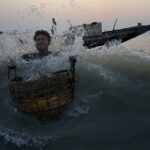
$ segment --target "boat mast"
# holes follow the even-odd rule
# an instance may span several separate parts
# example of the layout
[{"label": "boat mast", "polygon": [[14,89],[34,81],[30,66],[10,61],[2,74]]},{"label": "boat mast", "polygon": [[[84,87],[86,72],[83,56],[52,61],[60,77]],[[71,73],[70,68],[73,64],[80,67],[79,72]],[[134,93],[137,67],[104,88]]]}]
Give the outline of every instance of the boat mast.
[{"label": "boat mast", "polygon": [[118,18],[116,18],[113,29],[114,32],[116,25],[116,24],[118,20]]}]

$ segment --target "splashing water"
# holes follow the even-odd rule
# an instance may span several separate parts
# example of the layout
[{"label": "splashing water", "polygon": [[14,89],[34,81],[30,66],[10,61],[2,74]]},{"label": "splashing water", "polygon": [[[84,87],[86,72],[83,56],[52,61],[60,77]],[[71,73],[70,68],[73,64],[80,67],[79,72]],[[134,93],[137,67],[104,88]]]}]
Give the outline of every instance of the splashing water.
[{"label": "splashing water", "polygon": [[[82,37],[76,37],[74,44],[69,46],[64,45],[62,36],[54,35],[50,49],[52,51],[62,51],[58,57],[48,56],[42,59],[39,59],[27,62],[21,59],[21,55],[30,52],[35,52],[34,44],[32,40],[33,31],[26,31],[22,33],[18,32],[12,33],[8,32],[0,35],[0,83],[1,81],[0,90],[0,102],[1,108],[0,119],[1,121],[0,126],[0,138],[7,143],[17,146],[21,148],[25,147],[42,148],[48,145],[48,148],[53,147],[55,142],[65,147],[70,145],[65,144],[65,139],[69,139],[77,137],[77,141],[81,140],[82,136],[86,143],[87,138],[87,134],[90,138],[92,133],[92,138],[97,139],[98,137],[97,133],[104,135],[106,132],[99,129],[98,126],[104,129],[108,128],[110,130],[109,126],[104,127],[103,124],[107,123],[107,117],[110,121],[113,117],[114,122],[123,117],[127,122],[131,120],[127,117],[129,113],[133,115],[138,112],[139,115],[138,120],[147,123],[141,119],[144,118],[149,118],[148,115],[150,112],[150,104],[149,100],[150,96],[149,92],[150,88],[150,55],[144,51],[140,51],[137,49],[130,48],[126,46],[113,44],[113,47],[108,48],[106,47],[98,47],[90,50],[83,47]],[[45,122],[40,121],[25,115],[17,111],[10,98],[8,91],[7,68],[9,62],[9,58],[13,59],[16,63],[17,67],[17,73],[22,76],[27,80],[32,80],[36,78],[41,74],[50,76],[52,72],[64,69],[69,68],[69,63],[68,58],[73,55],[77,55],[76,78],[76,87],[74,100],[69,109],[59,118]],[[114,130],[117,131],[117,124],[114,123]],[[133,130],[128,132],[130,132],[134,135],[137,131]],[[127,138],[124,135],[123,140]],[[86,126],[84,130],[82,126]],[[119,136],[117,140],[119,141]]]}]

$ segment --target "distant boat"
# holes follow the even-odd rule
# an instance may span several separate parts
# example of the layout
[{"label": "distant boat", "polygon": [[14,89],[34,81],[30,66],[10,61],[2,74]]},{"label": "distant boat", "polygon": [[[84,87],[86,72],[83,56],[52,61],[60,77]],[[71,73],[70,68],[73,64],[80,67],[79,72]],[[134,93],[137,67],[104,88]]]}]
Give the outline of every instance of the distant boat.
[{"label": "distant boat", "polygon": [[79,36],[83,34],[83,46],[87,47],[88,48],[92,48],[100,46],[102,46],[107,43],[111,41],[118,40],[122,43],[134,38],[150,30],[150,25],[143,25],[140,23],[139,22],[137,26],[121,29],[115,30],[115,25],[114,28],[112,31],[108,31],[102,32],[102,27],[101,23],[93,22],[95,23],[88,24],[84,24],[80,26],[70,27],[68,36],[70,41],[72,40],[73,42],[74,38],[70,36]]},{"label": "distant boat", "polygon": [[146,25],[146,26],[139,24],[138,26],[127,28],[117,30],[102,32],[102,35],[89,36],[85,36],[83,37],[84,45],[85,46],[89,48],[93,48],[95,47],[104,45],[106,42],[116,40],[120,40],[121,42],[125,42],[138,36],[150,30],[150,25]]}]

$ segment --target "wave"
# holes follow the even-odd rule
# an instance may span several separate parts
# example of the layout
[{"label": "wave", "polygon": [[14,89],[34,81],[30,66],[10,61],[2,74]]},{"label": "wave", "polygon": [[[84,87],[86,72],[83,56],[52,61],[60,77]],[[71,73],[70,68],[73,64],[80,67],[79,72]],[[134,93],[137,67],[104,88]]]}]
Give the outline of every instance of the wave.
[{"label": "wave", "polygon": [[35,147],[39,149],[40,149],[45,146],[48,142],[48,141],[53,140],[54,140],[54,137],[48,136],[50,137],[34,136],[30,135],[26,133],[19,132],[9,129],[5,127],[0,127],[0,137],[4,139],[2,140],[6,140],[4,141],[8,143],[14,144],[19,147]]},{"label": "wave", "polygon": [[[54,140],[57,136],[54,135],[65,135],[63,129],[68,129],[66,124],[73,118],[77,119],[76,125],[78,122],[78,118],[89,115],[93,112],[98,115],[101,110],[113,108],[115,109],[121,109],[145,111],[150,112],[149,106],[150,106],[149,100],[150,96],[149,92],[150,88],[150,60],[149,49],[145,50],[134,49],[124,45],[119,45],[115,43],[109,49],[105,46],[92,49],[89,50],[82,46],[83,42],[81,37],[77,37],[74,44],[69,46],[63,45],[63,38],[53,37],[52,46],[51,44],[50,50],[55,51],[61,50],[59,57],[48,56],[43,59],[40,59],[27,62],[21,59],[21,55],[28,52],[35,52],[34,44],[32,41],[32,32],[28,32],[23,34],[19,33],[15,33],[15,38],[14,34],[6,33],[0,36],[0,101],[1,99],[0,105],[2,106],[1,113],[6,115],[0,115],[1,122],[0,133],[0,137],[6,142],[14,144],[20,147],[44,147],[49,141]],[[44,131],[48,136],[40,136],[39,132],[35,135],[29,134],[22,132],[22,128],[27,128],[29,127],[19,125],[15,128],[21,128],[21,131],[16,131],[7,125],[11,123],[16,127],[17,122],[21,122],[21,118],[24,118],[24,115],[17,111],[14,111],[15,106],[11,102],[8,91],[7,67],[11,59],[17,64],[17,74],[23,76],[25,80],[32,80],[37,78],[41,75],[51,75],[51,73],[60,69],[64,69],[69,68],[69,63],[68,58],[73,55],[77,55],[76,74],[76,82],[75,97],[73,102],[60,120],[56,120],[54,127],[56,126],[54,131],[49,131],[49,122],[46,127],[38,123],[40,132]],[[25,122],[29,122],[27,120],[25,118]]]}]

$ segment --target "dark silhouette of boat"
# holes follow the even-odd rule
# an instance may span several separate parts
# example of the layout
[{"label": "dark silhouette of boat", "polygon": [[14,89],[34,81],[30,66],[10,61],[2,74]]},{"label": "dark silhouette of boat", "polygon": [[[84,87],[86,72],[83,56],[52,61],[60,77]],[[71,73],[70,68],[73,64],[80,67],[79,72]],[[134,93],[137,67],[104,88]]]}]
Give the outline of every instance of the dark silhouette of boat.
[{"label": "dark silhouette of boat", "polygon": [[115,29],[111,31],[102,32],[102,33],[98,35],[94,35],[94,34],[90,36],[83,36],[84,45],[83,43],[83,45],[88,48],[92,48],[96,47],[101,46],[109,42],[110,41],[119,40],[121,42],[125,42],[138,36],[150,30],[150,25],[143,25],[140,23],[138,23],[138,25],[134,27],[127,28],[116,30]]},{"label": "dark silhouette of boat", "polygon": [[112,31],[108,31],[102,32],[102,26],[101,22],[97,23],[98,22],[94,22],[90,24],[85,24],[78,26],[72,26],[69,28],[69,32],[64,35],[67,37],[66,43],[69,42],[67,43],[73,44],[76,36],[83,36],[83,46],[87,47],[88,48],[92,48],[100,46],[102,46],[105,44],[107,44],[109,47],[109,43],[115,41],[119,41],[119,43],[125,42],[142,34],[150,30],[150,25],[143,25],[140,23],[139,22],[137,26],[121,29],[115,30],[115,27],[117,20],[116,20]]}]

